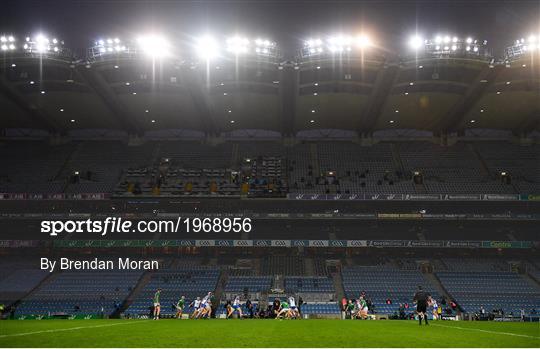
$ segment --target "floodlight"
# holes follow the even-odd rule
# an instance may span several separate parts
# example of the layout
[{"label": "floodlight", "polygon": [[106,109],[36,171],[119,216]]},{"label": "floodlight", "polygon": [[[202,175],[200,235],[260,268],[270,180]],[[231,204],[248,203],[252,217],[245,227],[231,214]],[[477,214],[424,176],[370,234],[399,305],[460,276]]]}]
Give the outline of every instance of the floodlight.
[{"label": "floodlight", "polygon": [[436,44],[437,43],[441,43],[442,41],[442,40],[441,36],[436,36],[435,39]]},{"label": "floodlight", "polygon": [[213,37],[206,35],[197,40],[196,48],[195,48],[197,56],[203,59],[208,60],[218,56],[219,52],[219,46],[217,42]]},{"label": "floodlight", "polygon": [[226,40],[227,47],[227,51],[231,52],[235,54],[243,54],[248,52],[249,40],[246,38],[236,36],[230,38]]},{"label": "floodlight", "polygon": [[367,47],[371,45],[371,41],[370,38],[365,35],[360,35],[357,39],[356,41],[359,47],[362,48]]},{"label": "floodlight", "polygon": [[142,52],[149,56],[153,58],[162,58],[168,56],[170,53],[170,46],[167,40],[163,37],[158,35],[152,34],[147,34],[149,35],[142,36],[137,39],[137,41]]},{"label": "floodlight", "polygon": [[534,35],[530,35],[528,38],[528,42],[531,43],[537,42],[536,41],[536,36]]},{"label": "floodlight", "polygon": [[423,43],[423,42],[422,38],[417,35],[415,35],[411,37],[409,41],[409,45],[411,48],[416,50],[421,48]]},{"label": "floodlight", "polygon": [[450,40],[450,36],[445,36],[444,39],[444,43],[449,43],[451,39]]},{"label": "floodlight", "polygon": [[468,37],[466,40],[467,45],[468,44],[471,44],[473,40],[472,38]]}]

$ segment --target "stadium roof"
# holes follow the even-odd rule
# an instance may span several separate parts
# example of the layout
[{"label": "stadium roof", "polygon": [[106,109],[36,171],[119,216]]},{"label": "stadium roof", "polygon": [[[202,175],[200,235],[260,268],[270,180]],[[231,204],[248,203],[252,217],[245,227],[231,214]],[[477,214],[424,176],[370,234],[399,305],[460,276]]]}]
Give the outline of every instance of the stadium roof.
[{"label": "stadium roof", "polygon": [[510,63],[494,64],[480,58],[454,57],[429,57],[404,61],[382,54],[372,54],[351,59],[313,58],[291,62],[274,62],[249,58],[197,64],[173,59],[159,61],[143,58],[137,55],[76,62],[53,56],[5,56],[0,59],[0,102],[3,116],[0,122],[1,128],[37,128],[55,132],[62,132],[73,129],[120,129],[135,133],[159,129],[188,129],[213,134],[241,129],[260,129],[276,131],[284,135],[292,135],[299,131],[319,128],[351,130],[366,134],[385,129],[415,129],[436,132],[451,132],[471,128],[509,129],[520,132],[538,129],[540,117],[540,71],[531,59],[516,60]]}]

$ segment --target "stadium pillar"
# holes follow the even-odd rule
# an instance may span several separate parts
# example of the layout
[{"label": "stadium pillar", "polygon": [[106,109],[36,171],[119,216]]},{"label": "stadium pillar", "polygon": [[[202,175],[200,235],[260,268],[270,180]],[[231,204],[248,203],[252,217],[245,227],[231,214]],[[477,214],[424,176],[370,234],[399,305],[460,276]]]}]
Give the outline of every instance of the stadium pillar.
[{"label": "stadium pillar", "polygon": [[289,62],[285,62],[280,67],[279,74],[282,124],[282,135],[285,137],[293,137],[295,133],[296,106],[299,89],[299,67]]}]

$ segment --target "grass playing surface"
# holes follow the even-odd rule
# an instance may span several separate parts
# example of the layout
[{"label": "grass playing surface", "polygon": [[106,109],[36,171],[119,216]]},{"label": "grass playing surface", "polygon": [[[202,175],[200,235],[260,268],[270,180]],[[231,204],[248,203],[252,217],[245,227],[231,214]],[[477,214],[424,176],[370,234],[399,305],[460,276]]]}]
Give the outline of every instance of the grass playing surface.
[{"label": "grass playing surface", "polygon": [[540,347],[540,323],[453,322],[447,321],[432,322],[429,326],[420,326],[414,321],[362,321],[340,320],[308,320],[286,321],[264,320],[56,320],[15,320],[11,321],[0,321],[0,347]]}]

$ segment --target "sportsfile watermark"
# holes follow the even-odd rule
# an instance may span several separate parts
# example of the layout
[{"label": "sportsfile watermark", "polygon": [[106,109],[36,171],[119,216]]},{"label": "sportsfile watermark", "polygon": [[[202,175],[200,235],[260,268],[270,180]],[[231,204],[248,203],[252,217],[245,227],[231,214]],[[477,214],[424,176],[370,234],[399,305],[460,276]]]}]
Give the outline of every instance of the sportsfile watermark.
[{"label": "sportsfile watermark", "polygon": [[252,222],[250,218],[237,217],[233,218],[185,218],[179,217],[174,220],[138,220],[136,221],[125,219],[121,217],[106,217],[105,219],[99,220],[90,219],[82,220],[47,220],[41,221],[41,233],[47,233],[51,236],[55,236],[66,233],[94,233],[103,236],[116,233],[156,233],[193,232],[197,233],[202,232],[206,233],[211,232],[236,232],[234,233],[244,232],[249,233],[252,228]]}]

